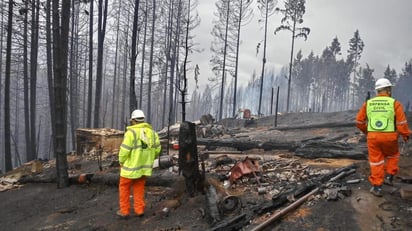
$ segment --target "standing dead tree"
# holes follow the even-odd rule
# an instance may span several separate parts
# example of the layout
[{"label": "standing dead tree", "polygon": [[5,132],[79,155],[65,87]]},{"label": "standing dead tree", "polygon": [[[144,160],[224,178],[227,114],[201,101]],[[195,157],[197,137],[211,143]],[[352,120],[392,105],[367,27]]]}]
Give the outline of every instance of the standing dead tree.
[{"label": "standing dead tree", "polygon": [[264,31],[264,41],[263,39],[264,45],[263,49],[262,68],[261,77],[260,81],[259,102],[258,111],[258,115],[261,115],[261,106],[263,90],[263,82],[265,69],[266,57],[266,49],[267,35],[267,31],[268,17],[273,14],[274,7],[277,3],[277,1],[275,0],[261,0],[257,2],[260,4],[259,7],[265,22]]},{"label": "standing dead tree", "polygon": [[289,111],[291,82],[292,78],[292,74],[293,58],[295,38],[302,37],[306,40],[308,35],[310,32],[310,28],[304,27],[298,28],[297,25],[303,23],[303,16],[305,13],[305,0],[287,0],[285,3],[285,8],[283,9],[276,8],[276,11],[280,12],[285,16],[281,20],[282,25],[276,28],[274,34],[282,30],[287,30],[292,32],[292,42],[290,60],[289,67],[289,71],[287,101],[287,111]]},{"label": "standing dead tree", "polygon": [[55,134],[53,135],[54,139],[56,158],[57,186],[60,188],[68,187],[69,183],[68,172],[68,167],[66,151],[66,141],[67,119],[66,111],[67,111],[66,91],[67,79],[67,64],[69,24],[70,16],[71,1],[63,1],[60,8],[60,0],[53,0],[52,4],[53,18],[53,50],[54,62],[53,64],[55,85],[54,89],[55,101],[56,105],[55,110],[55,124],[53,124]]},{"label": "standing dead tree", "polygon": [[104,0],[99,0],[98,3],[98,52],[97,56],[96,79],[96,87],[95,100],[94,115],[94,119],[93,123],[95,128],[99,127],[100,117],[100,107],[102,91],[103,78],[103,48],[106,30],[106,26],[108,6],[108,0],[102,1]]},{"label": "standing dead tree", "polygon": [[11,146],[10,111],[10,77],[11,55],[12,30],[13,10],[13,1],[9,1],[8,10],[7,38],[6,53],[5,81],[4,110],[4,125],[5,129],[4,133],[5,143],[4,141],[5,147],[5,170],[8,171],[12,169],[11,152]]},{"label": "standing dead tree", "polygon": [[[134,9],[133,23],[132,32],[132,46],[130,58],[131,67],[130,68],[130,94],[129,103],[130,107],[129,110],[130,112],[136,109],[137,107],[137,103],[135,89],[135,70],[137,54],[137,39],[138,29],[139,5],[140,1],[139,0],[135,0]],[[138,106],[141,107],[141,105]]]}]

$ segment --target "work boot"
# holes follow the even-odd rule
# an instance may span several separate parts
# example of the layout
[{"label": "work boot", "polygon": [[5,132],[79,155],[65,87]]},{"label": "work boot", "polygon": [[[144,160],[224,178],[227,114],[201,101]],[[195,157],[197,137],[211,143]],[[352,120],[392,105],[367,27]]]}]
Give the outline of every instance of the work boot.
[{"label": "work boot", "polygon": [[388,185],[393,186],[393,177],[395,176],[388,174],[384,179],[384,184]]},{"label": "work boot", "polygon": [[144,217],[144,213],[141,213],[139,214],[136,213],[132,216],[137,217]]},{"label": "work boot", "polygon": [[122,214],[120,210],[119,209],[116,213],[116,216],[117,214],[118,218],[123,219],[128,219],[129,217],[129,215],[127,214]]},{"label": "work boot", "polygon": [[382,190],[381,186],[373,186],[370,190],[370,191],[374,196],[381,197],[383,196],[382,191]]}]

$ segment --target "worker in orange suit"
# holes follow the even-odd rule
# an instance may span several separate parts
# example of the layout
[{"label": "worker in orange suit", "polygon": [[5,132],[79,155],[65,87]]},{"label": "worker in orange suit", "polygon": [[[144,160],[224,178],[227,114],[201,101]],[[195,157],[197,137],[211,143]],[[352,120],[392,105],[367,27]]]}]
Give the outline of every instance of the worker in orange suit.
[{"label": "worker in orange suit", "polygon": [[131,125],[127,127],[119,152],[119,163],[121,167],[119,183],[119,198],[120,210],[116,212],[118,216],[122,218],[127,218],[130,214],[130,201],[129,197],[132,188],[133,194],[134,214],[139,217],[144,215],[145,204],[144,197],[146,176],[151,176],[154,160],[159,156],[161,149],[159,138],[157,133],[153,130],[151,125],[145,121],[145,116],[142,110],[135,110],[131,113],[131,117],[130,121]]},{"label": "worker in orange suit", "polygon": [[363,133],[367,135],[368,157],[370,166],[370,171],[369,181],[373,187],[369,190],[374,196],[382,197],[382,184],[393,185],[393,177],[398,173],[399,169],[398,165],[400,154],[398,143],[398,137],[401,135],[405,144],[409,139],[411,132],[409,128],[402,104],[398,101],[391,97],[393,84],[386,78],[381,78],[376,81],[375,88],[377,92],[377,96],[365,102],[360,109],[356,117],[356,125]]}]

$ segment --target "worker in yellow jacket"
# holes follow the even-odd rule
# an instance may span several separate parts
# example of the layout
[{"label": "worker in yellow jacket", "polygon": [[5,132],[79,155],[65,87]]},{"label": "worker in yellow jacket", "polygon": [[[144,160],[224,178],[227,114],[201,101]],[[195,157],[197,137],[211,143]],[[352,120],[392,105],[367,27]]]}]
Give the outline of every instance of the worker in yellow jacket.
[{"label": "worker in yellow jacket", "polygon": [[116,214],[124,219],[130,215],[130,202],[129,200],[130,192],[131,187],[133,191],[134,207],[134,213],[138,216],[143,216],[145,207],[144,194],[146,176],[151,176],[154,161],[159,155],[161,151],[161,147],[158,135],[149,123],[145,122],[145,116],[142,110],[134,110],[131,114],[130,125],[125,133],[123,141],[120,147],[119,156],[119,163],[121,167],[119,185],[119,199],[120,209]]}]

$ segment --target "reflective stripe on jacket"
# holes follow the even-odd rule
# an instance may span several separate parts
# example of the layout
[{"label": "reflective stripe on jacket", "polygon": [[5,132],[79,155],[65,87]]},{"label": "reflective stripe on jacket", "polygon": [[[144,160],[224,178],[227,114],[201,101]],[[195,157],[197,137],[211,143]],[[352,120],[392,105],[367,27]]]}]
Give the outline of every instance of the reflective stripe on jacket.
[{"label": "reflective stripe on jacket", "polygon": [[368,132],[374,131],[381,132],[395,132],[395,119],[394,104],[395,100],[393,98],[386,96],[377,96],[367,101],[367,109],[368,125],[368,129],[367,127]]},{"label": "reflective stripe on jacket", "polygon": [[150,124],[146,123],[139,123],[139,124],[128,126],[122,143],[120,147],[119,154],[119,162],[122,166],[120,173],[121,176],[126,178],[135,179],[139,178],[144,175],[145,176],[151,176],[154,159],[158,157],[160,153],[161,149],[160,143],[158,135],[152,128]]}]

